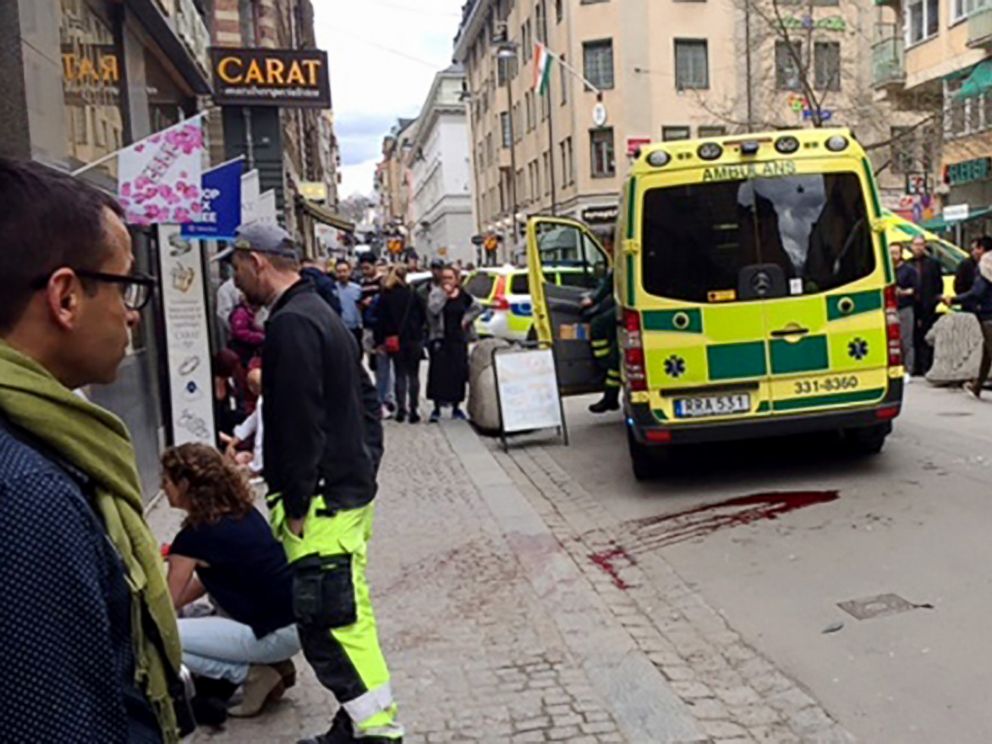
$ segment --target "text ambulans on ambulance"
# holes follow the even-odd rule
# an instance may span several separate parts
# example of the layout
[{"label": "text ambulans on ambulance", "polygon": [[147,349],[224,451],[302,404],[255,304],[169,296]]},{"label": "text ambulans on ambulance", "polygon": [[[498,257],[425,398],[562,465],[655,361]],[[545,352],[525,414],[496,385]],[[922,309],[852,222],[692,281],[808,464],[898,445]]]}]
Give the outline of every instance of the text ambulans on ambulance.
[{"label": "text ambulans on ambulance", "polygon": [[620,339],[625,421],[635,475],[643,478],[655,473],[658,453],[674,444],[837,429],[857,451],[878,453],[902,405],[903,373],[893,272],[873,172],[864,152],[847,129],[812,129],[669,142],[648,146],[639,154],[623,187],[614,256],[610,257],[581,222],[535,216],[528,224],[528,263],[538,340],[555,347],[563,395],[595,391],[603,381],[589,348],[588,329],[580,313],[581,291],[540,282],[542,264],[568,245],[569,259],[593,276],[602,276],[612,260]]}]

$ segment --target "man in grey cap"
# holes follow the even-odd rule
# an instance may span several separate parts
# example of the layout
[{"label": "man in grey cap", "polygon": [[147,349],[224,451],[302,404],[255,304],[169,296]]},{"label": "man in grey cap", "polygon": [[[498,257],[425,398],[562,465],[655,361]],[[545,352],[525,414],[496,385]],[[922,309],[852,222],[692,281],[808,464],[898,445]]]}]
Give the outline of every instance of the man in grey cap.
[{"label": "man in grey cap", "polygon": [[297,248],[285,230],[271,224],[253,223],[240,227],[233,246],[218,257],[232,259],[236,284],[248,299],[270,307],[263,353],[263,452],[272,529],[281,540],[294,573],[293,602],[302,648],[322,684],[333,692],[341,706],[329,732],[301,741],[310,744],[339,744],[359,740],[367,744],[402,741],[403,732],[391,694],[389,672],[378,641],[365,570],[376,484],[375,477],[382,451],[382,433],[374,387],[362,367],[355,339],[308,279],[301,278]]}]

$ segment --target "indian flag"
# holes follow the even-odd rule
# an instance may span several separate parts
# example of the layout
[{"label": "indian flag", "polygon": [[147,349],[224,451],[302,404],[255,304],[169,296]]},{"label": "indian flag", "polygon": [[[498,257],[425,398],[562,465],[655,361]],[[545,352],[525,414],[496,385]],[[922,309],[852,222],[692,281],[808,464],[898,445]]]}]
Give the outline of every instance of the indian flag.
[{"label": "indian flag", "polygon": [[542,44],[537,42],[534,48],[534,57],[533,80],[532,89],[537,91],[542,95],[547,92],[550,82],[552,56],[549,50]]}]

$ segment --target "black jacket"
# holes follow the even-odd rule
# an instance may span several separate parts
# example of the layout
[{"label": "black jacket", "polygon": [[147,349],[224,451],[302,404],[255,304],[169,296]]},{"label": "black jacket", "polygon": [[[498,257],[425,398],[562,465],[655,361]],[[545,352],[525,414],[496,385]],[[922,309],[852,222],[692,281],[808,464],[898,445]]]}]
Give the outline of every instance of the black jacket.
[{"label": "black jacket", "polygon": [[263,448],[266,467],[266,481],[272,494],[281,494],[287,515],[298,519],[306,515],[312,495],[322,494],[331,509],[352,509],[370,503],[376,492],[375,477],[383,446],[380,410],[374,387],[361,364],[358,345],[341,320],[320,297],[312,283],[304,279],[287,290],[273,306],[267,325],[263,355],[264,437]]},{"label": "black jacket", "polygon": [[341,303],[338,295],[336,282],[327,274],[314,267],[307,267],[299,271],[302,277],[310,280],[314,285],[319,296],[324,299],[335,312],[340,315],[342,311]]},{"label": "black jacket", "polygon": [[977,263],[972,256],[968,256],[959,264],[955,272],[954,287],[954,291],[956,295],[960,295],[969,291],[974,283],[977,270]]},{"label": "black jacket", "polygon": [[962,305],[963,309],[976,314],[981,321],[987,321],[992,320],[992,284],[977,271],[973,283],[967,292],[958,295],[953,298],[953,303]]},{"label": "black jacket", "polygon": [[914,303],[917,311],[918,317],[929,316],[933,315],[943,293],[943,280],[940,265],[935,259],[926,255],[922,260],[914,260],[909,263],[917,270],[919,284]]},{"label": "black jacket", "polygon": [[411,349],[423,343],[423,332],[426,321],[426,309],[424,301],[418,293],[406,286],[402,286],[383,291],[378,300],[376,325],[374,329],[374,337],[376,344],[381,345],[386,337],[395,335],[400,337],[401,347]]}]

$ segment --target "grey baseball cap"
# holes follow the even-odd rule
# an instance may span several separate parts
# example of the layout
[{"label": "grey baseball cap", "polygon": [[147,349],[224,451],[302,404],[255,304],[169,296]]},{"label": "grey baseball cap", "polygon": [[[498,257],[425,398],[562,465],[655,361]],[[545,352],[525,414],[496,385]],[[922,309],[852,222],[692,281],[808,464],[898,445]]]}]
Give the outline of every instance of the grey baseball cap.
[{"label": "grey baseball cap", "polygon": [[296,245],[289,233],[278,225],[266,222],[253,222],[239,226],[236,232],[234,242],[214,257],[214,261],[228,260],[237,250],[243,250],[281,257],[299,259],[299,254]]}]

